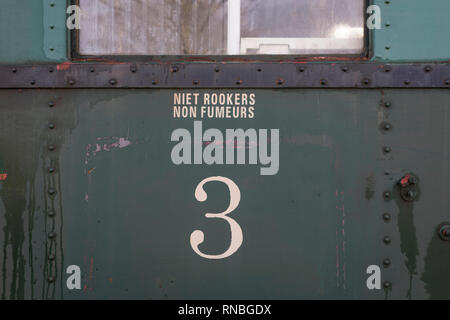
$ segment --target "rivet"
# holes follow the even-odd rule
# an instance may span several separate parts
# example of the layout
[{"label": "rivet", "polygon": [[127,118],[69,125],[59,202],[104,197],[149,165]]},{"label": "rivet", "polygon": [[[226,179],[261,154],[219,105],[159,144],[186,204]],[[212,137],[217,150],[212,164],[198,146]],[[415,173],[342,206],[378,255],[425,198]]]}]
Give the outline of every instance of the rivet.
[{"label": "rivet", "polygon": [[56,237],[56,233],[52,232],[51,231],[48,235],[49,238],[52,239]]},{"label": "rivet", "polygon": [[386,45],[385,48],[386,50],[390,50],[391,46],[390,45]]},{"label": "rivet", "polygon": [[432,71],[432,70],[431,66],[425,66],[424,71],[427,72],[427,73]]},{"label": "rivet", "polygon": [[388,146],[384,146],[386,147],[383,147],[383,151],[386,153],[390,153],[392,150],[392,148]]},{"label": "rivet", "polygon": [[370,80],[368,79],[364,79],[363,82],[364,85],[369,85],[370,84]]},{"label": "rivet", "polygon": [[262,68],[260,67],[258,67],[257,70],[257,72],[262,72]]},{"label": "rivet", "polygon": [[385,170],[384,173],[386,175],[390,175],[390,171],[389,170]]},{"label": "rivet", "polygon": [[195,85],[199,85],[199,80],[193,80],[193,84]]},{"label": "rivet", "polygon": [[48,128],[52,130],[56,127],[55,126],[53,123],[49,123],[48,127],[50,127]]},{"label": "rivet", "polygon": [[385,258],[383,261],[383,265],[386,267],[390,266],[391,262],[392,261],[388,258]]},{"label": "rivet", "polygon": [[391,106],[391,102],[386,101],[384,104],[384,105],[386,108],[390,108]]},{"label": "rivet", "polygon": [[51,108],[55,106],[55,103],[53,102],[49,102],[48,106]]},{"label": "rivet", "polygon": [[244,82],[241,80],[237,80],[236,83],[236,85],[240,85]]},{"label": "rivet", "polygon": [[390,23],[388,21],[385,25],[386,27],[390,27]]},{"label": "rivet", "polygon": [[404,83],[405,85],[409,85],[410,83],[410,81],[409,80],[405,80]]},{"label": "rivet", "polygon": [[95,68],[94,67],[90,67],[90,72],[93,73],[95,72]]},{"label": "rivet", "polygon": [[343,67],[340,69],[344,72],[347,72],[348,71],[348,67]]},{"label": "rivet", "polygon": [[390,1],[388,0],[385,1],[386,4],[390,4]]},{"label": "rivet", "polygon": [[389,200],[391,197],[391,192],[387,191],[386,190],[383,194],[384,199]]},{"label": "rivet", "polygon": [[52,2],[51,4],[50,2],[50,6],[53,7],[56,5]]},{"label": "rivet", "polygon": [[117,80],[115,79],[110,79],[109,81],[110,85],[116,85],[117,84]]},{"label": "rivet", "polygon": [[130,67],[130,71],[133,73],[136,73],[138,70],[137,66],[134,64],[133,63]]},{"label": "rivet", "polygon": [[327,85],[327,80],[325,79],[321,79],[320,82],[321,85]]},{"label": "rivet", "polygon": [[216,73],[221,71],[220,70],[220,69],[217,65],[214,69],[214,70]]},{"label": "rivet", "polygon": [[391,72],[392,69],[391,66],[385,66],[384,71],[387,73]]},{"label": "rivet", "polygon": [[52,29],[52,30],[56,27],[54,25],[50,25],[50,29]]},{"label": "rivet", "polygon": [[50,188],[48,192],[50,196],[51,195],[53,195],[57,192],[55,191],[57,190]]},{"label": "rivet", "polygon": [[444,84],[445,82],[445,85],[449,86],[450,84],[450,79],[446,79],[448,80],[445,80]]},{"label": "rivet", "polygon": [[55,146],[51,145],[47,148],[51,151],[54,151],[55,150]]},{"label": "rivet", "polygon": [[157,80],[153,80],[152,83],[152,85],[157,85],[158,83],[158,81]]},{"label": "rivet", "polygon": [[49,276],[47,280],[49,281],[47,282],[54,282],[55,281],[55,277],[51,276]]},{"label": "rivet", "polygon": [[179,71],[179,67],[177,66],[172,66],[171,68],[171,72],[174,73],[178,72]]},{"label": "rivet", "polygon": [[35,80],[31,80],[30,83],[31,85],[35,85],[36,81]]},{"label": "rivet", "polygon": [[51,51],[52,51],[56,50],[52,47],[48,49]]},{"label": "rivet", "polygon": [[392,125],[388,123],[385,123],[384,126],[383,126],[386,131],[388,131],[392,129]]},{"label": "rivet", "polygon": [[48,71],[51,73],[55,72],[54,71],[53,67],[49,67]]},{"label": "rivet", "polygon": [[298,68],[299,72],[303,72],[307,69],[304,67],[300,67]]},{"label": "rivet", "polygon": [[75,84],[75,80],[71,79],[68,81],[69,85],[74,85]]},{"label": "rivet", "polygon": [[54,217],[56,213],[54,212],[56,211],[51,210],[48,212],[48,216],[53,217]]},{"label": "rivet", "polygon": [[384,213],[383,216],[383,218],[386,222],[390,221],[391,217],[392,216],[388,213]]},{"label": "rivet", "polygon": [[48,170],[49,173],[54,173],[55,171],[56,170],[52,167],[49,167]]},{"label": "rivet", "polygon": [[48,260],[52,261],[56,259],[54,258],[56,258],[54,254],[50,254],[48,257]]},{"label": "rivet", "polygon": [[383,242],[386,244],[390,244],[391,242],[391,241],[390,237],[386,236],[383,238]]},{"label": "rivet", "polygon": [[387,281],[385,281],[383,285],[385,289],[387,289],[391,288],[392,285],[391,282]]},{"label": "rivet", "polygon": [[17,73],[17,69],[15,68],[13,68],[12,71],[13,73]]},{"label": "rivet", "polygon": [[278,79],[277,82],[278,85],[283,85],[284,84],[284,80],[282,79]]}]

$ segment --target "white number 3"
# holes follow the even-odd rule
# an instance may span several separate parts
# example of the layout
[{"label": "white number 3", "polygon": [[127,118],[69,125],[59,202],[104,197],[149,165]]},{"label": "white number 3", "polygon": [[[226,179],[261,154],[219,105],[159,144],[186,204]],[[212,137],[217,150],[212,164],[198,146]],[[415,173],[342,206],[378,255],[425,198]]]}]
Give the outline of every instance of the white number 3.
[{"label": "white number 3", "polygon": [[230,256],[238,250],[243,241],[243,235],[242,230],[238,223],[232,218],[225,216],[235,210],[239,204],[241,197],[240,191],[237,185],[231,180],[224,177],[217,176],[207,178],[200,182],[195,190],[195,196],[198,201],[202,202],[207,199],[207,195],[203,188],[206,183],[213,181],[221,182],[227,185],[230,193],[230,203],[228,209],[221,213],[205,213],[206,218],[218,218],[226,220],[230,224],[231,238],[231,242],[227,251],[219,255],[208,255],[201,252],[198,247],[204,240],[204,233],[199,230],[195,230],[190,237],[190,244],[195,252],[202,257],[209,259],[222,259]]}]

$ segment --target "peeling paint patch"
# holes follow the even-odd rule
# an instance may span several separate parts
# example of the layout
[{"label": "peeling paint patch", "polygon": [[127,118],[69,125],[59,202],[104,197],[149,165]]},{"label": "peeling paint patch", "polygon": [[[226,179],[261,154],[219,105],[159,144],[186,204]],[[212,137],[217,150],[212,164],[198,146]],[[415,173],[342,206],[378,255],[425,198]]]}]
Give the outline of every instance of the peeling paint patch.
[{"label": "peeling paint patch", "polygon": [[9,174],[4,173],[2,174],[0,174],[0,181],[5,181],[7,179],[8,175]]},{"label": "peeling paint patch", "polygon": [[[133,143],[126,138],[120,137],[108,137],[104,138],[100,137],[96,139],[99,143],[90,144],[86,146],[85,165],[94,157],[100,152],[105,151],[110,151],[115,148],[122,149],[129,146]],[[88,171],[89,175],[95,168]]]}]

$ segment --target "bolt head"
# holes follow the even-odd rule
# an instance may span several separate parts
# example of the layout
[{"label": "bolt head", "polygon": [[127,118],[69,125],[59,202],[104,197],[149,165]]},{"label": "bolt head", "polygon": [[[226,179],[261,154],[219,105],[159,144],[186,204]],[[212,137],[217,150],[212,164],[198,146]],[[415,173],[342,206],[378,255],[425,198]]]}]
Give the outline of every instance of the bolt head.
[{"label": "bolt head", "polygon": [[392,284],[388,281],[385,281],[383,285],[385,289],[387,289],[391,288]]},{"label": "bolt head", "polygon": [[48,192],[50,195],[54,195],[56,192],[56,190],[51,188],[51,190],[50,188]]},{"label": "bolt head", "polygon": [[327,85],[327,83],[328,83],[326,79],[321,79],[320,82],[321,85]]},{"label": "bolt head", "polygon": [[52,239],[56,237],[56,233],[52,232],[51,231],[48,235],[49,238]]},{"label": "bolt head", "polygon": [[54,217],[56,213],[54,212],[56,211],[51,210],[48,212],[48,216],[53,217]]},{"label": "bolt head", "polygon": [[55,281],[55,277],[53,276],[49,276],[47,280],[49,281],[47,282],[54,282]]},{"label": "bolt head", "polygon": [[55,171],[56,170],[52,167],[48,168],[48,170],[49,173],[54,173]]},{"label": "bolt head", "polygon": [[54,151],[55,150],[55,146],[51,145],[47,148],[51,151]]},{"label": "bolt head", "polygon": [[52,261],[56,259],[54,258],[56,258],[54,254],[50,254],[48,257],[48,260]]},{"label": "bolt head", "polygon": [[383,149],[384,152],[386,153],[390,153],[392,151],[391,147],[387,146],[386,145]]},{"label": "bolt head", "polygon": [[386,222],[390,221],[391,217],[392,216],[388,213],[384,213],[383,216],[383,218]]},{"label": "bolt head", "polygon": [[50,127],[48,128],[52,130],[56,127],[55,126],[53,123],[49,123],[48,127]]},{"label": "bolt head", "polygon": [[391,262],[392,261],[388,258],[387,258],[383,260],[383,265],[386,267],[390,266]]},{"label": "bolt head", "polygon": [[391,102],[386,101],[384,104],[384,105],[386,108],[390,108],[391,106]]},{"label": "bolt head", "polygon": [[386,244],[390,244],[391,242],[391,241],[390,237],[386,236],[383,238],[383,242]]},{"label": "bolt head", "polygon": [[117,80],[113,79],[110,79],[109,81],[110,85],[116,85],[117,84]]},{"label": "bolt head", "polygon": [[385,125],[384,123],[384,128],[387,132],[388,131],[391,129],[392,129],[392,128],[391,124],[387,123]]}]

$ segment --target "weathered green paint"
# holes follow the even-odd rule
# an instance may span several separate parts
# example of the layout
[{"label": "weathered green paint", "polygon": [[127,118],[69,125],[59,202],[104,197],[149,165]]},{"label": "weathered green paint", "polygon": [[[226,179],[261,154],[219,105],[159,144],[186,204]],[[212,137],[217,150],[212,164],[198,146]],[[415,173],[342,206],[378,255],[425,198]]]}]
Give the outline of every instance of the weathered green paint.
[{"label": "weathered green paint", "polygon": [[[374,0],[373,3],[381,7],[382,29],[372,31],[372,40],[373,60],[400,61],[419,61],[434,60],[445,61],[450,59],[450,43],[448,33],[450,27],[447,15],[450,9],[450,3],[446,0],[432,0],[428,1],[414,0],[392,0],[387,3],[383,0]],[[68,52],[67,48],[69,34],[65,27],[67,0],[3,0],[0,12],[0,63],[13,63],[63,61],[68,59]],[[50,7],[50,3],[54,3],[55,7]],[[54,25],[54,29],[49,28]]]},{"label": "weathered green paint", "polygon": [[[172,119],[173,90],[0,90],[0,171],[9,173],[7,180],[0,183],[0,259],[2,263],[0,293],[2,298],[62,298],[219,299],[306,298],[369,299],[450,298],[449,244],[436,236],[436,228],[441,222],[450,220],[450,201],[448,197],[450,166],[450,95],[446,90],[245,90],[256,93],[255,119],[203,119],[203,128],[280,128],[280,172],[274,176],[259,176],[259,166],[241,165],[205,166],[175,166],[171,161],[171,132],[178,127],[192,130],[193,119]],[[244,243],[235,254],[224,260],[205,260],[194,253],[189,243],[190,233],[197,229],[205,231],[205,242],[200,247],[202,251],[212,254],[223,252],[229,244],[229,226],[218,219],[205,219],[204,213],[224,211],[229,199],[226,187],[218,183],[207,184],[208,200],[202,204],[194,198],[194,189],[203,178],[218,175],[229,177],[239,186],[242,196],[239,206],[231,215],[243,227]],[[420,181],[420,197],[414,204],[401,201],[395,184],[405,173],[414,173]],[[372,264],[381,265],[384,258],[391,258],[391,267],[382,269],[382,281],[391,281],[392,290],[368,290],[366,268]],[[81,266],[83,290],[69,292],[65,286],[65,268],[73,264]],[[46,234],[54,229],[58,236],[52,246]],[[385,121],[392,124],[392,130],[384,133],[379,126]],[[385,190],[392,190],[393,201],[385,201],[382,195]],[[47,275],[57,274],[55,284],[46,282]],[[393,215],[390,223],[382,220],[384,211]],[[384,145],[392,146],[391,154],[381,152]],[[49,252],[55,253],[56,263],[48,262]],[[383,244],[383,236],[391,236],[391,245]],[[48,187],[58,191],[53,198],[48,195]],[[45,214],[50,210],[57,211],[54,219]],[[381,101],[391,101],[392,108],[382,106]],[[50,120],[57,126],[53,131],[47,127]],[[55,167],[56,173],[48,174],[48,166]],[[57,148],[52,152],[47,149],[50,143]],[[54,108],[47,107],[50,101],[57,102]]]},{"label": "weathered green paint", "polygon": [[[65,23],[66,17],[66,0],[3,0],[1,4],[0,17],[0,63],[50,62],[67,60],[67,31]],[[54,7],[49,5],[54,2]],[[54,25],[54,29],[49,28]]]},{"label": "weathered green paint", "polygon": [[372,2],[381,8],[382,28],[378,30],[373,30],[373,46],[374,60],[405,61],[420,61],[437,60],[446,61],[450,59],[450,37],[448,31],[450,28],[450,23],[448,17],[450,10],[450,2],[447,0],[431,0],[427,1],[419,0],[393,0],[389,1],[381,0],[376,0]]}]

